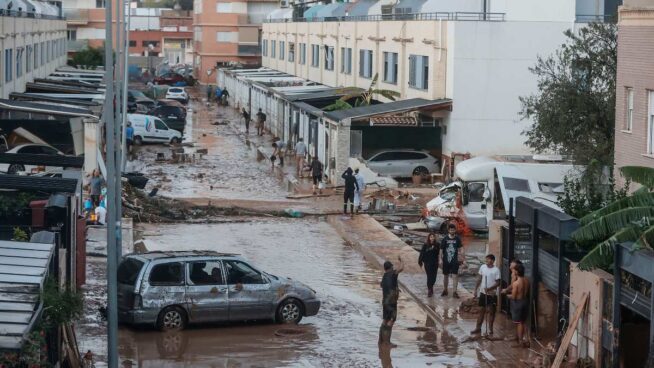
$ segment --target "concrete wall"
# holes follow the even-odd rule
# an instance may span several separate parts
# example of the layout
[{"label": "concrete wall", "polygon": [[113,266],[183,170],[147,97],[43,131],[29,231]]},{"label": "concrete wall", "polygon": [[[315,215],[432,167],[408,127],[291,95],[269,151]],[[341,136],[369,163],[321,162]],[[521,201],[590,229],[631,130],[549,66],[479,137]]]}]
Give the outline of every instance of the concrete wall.
[{"label": "concrete wall", "polygon": [[[26,83],[32,81],[36,78],[44,78],[66,63],[66,21],[35,18],[25,18],[6,16],[0,16],[0,49],[2,53],[0,57],[0,98],[7,98],[11,92],[24,92]],[[43,44],[43,50],[47,53],[48,48],[55,49],[53,45],[55,41],[58,42],[59,47],[50,60],[46,57],[43,65],[38,59],[38,66],[34,68],[34,51],[30,56],[30,72],[27,71],[27,59],[28,55],[27,46],[38,47],[39,60],[41,56],[41,44]],[[5,77],[6,60],[5,56],[6,50],[12,50],[12,81],[7,81]],[[22,50],[22,76],[17,76],[17,50]]]},{"label": "concrete wall", "polygon": [[552,54],[564,40],[563,32],[573,25],[568,22],[448,22],[446,97],[453,99],[453,109],[447,121],[447,130],[443,137],[443,153],[449,155],[453,152],[470,152],[473,156],[499,154],[529,154],[530,150],[524,144],[525,138],[521,133],[530,127],[530,122],[521,120],[519,116],[521,108],[519,97],[537,93],[536,77],[528,70],[536,63],[538,55],[545,56]]},{"label": "concrete wall", "polygon": [[[654,167],[654,155],[648,152],[648,98],[649,92],[654,90],[654,69],[651,62],[654,57],[654,6],[650,3],[650,8],[641,10],[626,7],[639,2],[629,1],[620,12],[618,39],[618,66],[616,86],[615,161],[616,167],[631,165]],[[630,131],[627,127],[627,88],[632,88],[634,96],[632,126]],[[624,181],[619,177],[619,184]]]}]

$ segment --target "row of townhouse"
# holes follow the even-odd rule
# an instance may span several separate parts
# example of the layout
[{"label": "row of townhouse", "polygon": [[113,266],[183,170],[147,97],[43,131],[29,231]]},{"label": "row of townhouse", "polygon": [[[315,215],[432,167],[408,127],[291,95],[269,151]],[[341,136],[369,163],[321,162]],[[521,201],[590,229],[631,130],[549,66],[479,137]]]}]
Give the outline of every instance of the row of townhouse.
[{"label": "row of townhouse", "polygon": [[[407,13],[349,15],[347,10],[337,13],[340,7],[356,8],[359,3],[330,6],[330,13],[298,19],[286,18],[270,19],[262,26],[262,66],[310,81],[332,87],[356,87],[368,89],[374,77],[378,75],[378,88],[394,90],[400,93],[400,99],[451,100],[451,111],[438,110],[424,115],[438,126],[431,152],[442,156],[443,163],[461,155],[471,156],[501,154],[518,155],[530,153],[522,133],[530,127],[531,122],[522,119],[520,97],[537,92],[536,78],[529,70],[536,62],[538,57],[552,54],[565,40],[564,32],[569,29],[579,29],[587,19],[600,20],[616,7],[601,8],[594,0],[558,0],[545,3],[533,0],[489,2],[482,8],[479,1],[470,1],[433,5],[429,14],[419,8]],[[596,9],[592,17],[581,17],[580,12],[588,8]],[[405,148],[416,148],[404,139]]]},{"label": "row of townhouse", "polygon": [[24,12],[8,11],[1,11],[0,19],[0,98],[7,98],[11,92],[20,92],[24,91],[26,84],[37,78],[44,78],[66,63],[66,22],[62,16],[46,14],[30,15]]}]

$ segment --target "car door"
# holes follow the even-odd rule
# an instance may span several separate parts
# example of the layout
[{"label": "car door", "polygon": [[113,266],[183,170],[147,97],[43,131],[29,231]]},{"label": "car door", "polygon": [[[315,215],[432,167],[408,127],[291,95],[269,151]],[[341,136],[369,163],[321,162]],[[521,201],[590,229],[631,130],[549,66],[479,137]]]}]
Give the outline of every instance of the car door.
[{"label": "car door", "polygon": [[158,118],[154,118],[155,130],[155,134],[157,141],[161,141],[166,142],[169,140],[170,136],[169,128],[166,125],[162,120]]},{"label": "car door", "polygon": [[228,285],[229,309],[229,320],[234,321],[261,319],[267,319],[272,317],[273,313],[273,293],[269,279],[263,275],[252,267],[244,262],[237,260],[226,260],[224,262]]},{"label": "car door", "polygon": [[485,230],[487,227],[487,202],[484,196],[487,187],[487,183],[483,181],[472,181],[470,182],[465,182],[463,189],[463,210],[469,227],[474,230]]},{"label": "car door", "polygon": [[151,268],[148,275],[147,282],[143,287],[142,296],[142,300],[143,308],[153,310],[158,313],[167,306],[173,305],[186,306],[186,299],[185,295],[186,291],[185,280],[185,262],[172,262],[155,263]]},{"label": "car door", "polygon": [[368,166],[370,169],[378,174],[388,176],[392,175],[392,167],[393,152],[383,152],[371,158],[368,162]]},{"label": "car door", "polygon": [[187,308],[189,312],[189,319],[193,322],[202,322],[225,321],[229,318],[229,309],[228,290],[225,280],[222,263],[218,260],[203,260],[199,261],[188,262],[187,269],[187,287],[186,292]]}]

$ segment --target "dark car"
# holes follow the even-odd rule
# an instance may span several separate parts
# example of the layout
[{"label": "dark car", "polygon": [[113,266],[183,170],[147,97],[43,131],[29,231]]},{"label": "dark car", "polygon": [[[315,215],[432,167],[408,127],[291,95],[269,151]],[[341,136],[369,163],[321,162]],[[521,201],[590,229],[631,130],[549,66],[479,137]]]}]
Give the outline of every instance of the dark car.
[{"label": "dark car", "polygon": [[155,107],[155,102],[151,99],[146,96],[143,92],[136,90],[128,90],[128,112],[139,112],[144,113]]},{"label": "dark car", "polygon": [[177,130],[183,133],[186,122],[186,113],[184,109],[176,106],[159,105],[161,106],[156,107],[148,112],[148,115],[156,116],[163,120],[169,128]]},{"label": "dark car", "polygon": [[163,106],[171,106],[180,108],[183,112],[183,116],[185,119],[187,111],[187,110],[185,106],[179,101],[171,99],[161,99],[156,101],[156,107]]},{"label": "dark car", "polygon": [[185,80],[183,76],[179,74],[175,73],[167,73],[162,75],[154,78],[154,84],[159,85],[164,84],[168,85],[172,85],[178,82],[184,82]]}]

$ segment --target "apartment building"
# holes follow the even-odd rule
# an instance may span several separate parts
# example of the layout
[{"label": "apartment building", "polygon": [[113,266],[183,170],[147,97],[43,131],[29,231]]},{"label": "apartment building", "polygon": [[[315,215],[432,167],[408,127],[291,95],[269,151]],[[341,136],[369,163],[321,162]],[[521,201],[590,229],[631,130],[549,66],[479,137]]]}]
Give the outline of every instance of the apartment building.
[{"label": "apartment building", "polygon": [[0,9],[0,97],[5,99],[13,92],[25,92],[26,83],[32,82],[35,78],[44,78],[66,63],[66,21],[61,17],[59,9],[45,2],[31,0],[20,4],[28,4],[27,9],[19,11],[15,10]]},{"label": "apartment building", "polygon": [[260,65],[260,34],[261,24],[265,17],[278,7],[278,0],[237,1],[211,0],[195,0],[193,13],[194,39],[194,66],[195,74],[201,83],[215,83],[217,67],[234,63],[238,63],[246,65]]},{"label": "apartment building", "polygon": [[654,67],[652,67],[652,58],[654,58],[654,3],[646,0],[625,0],[619,11],[618,36],[618,65],[616,85],[616,95],[615,156],[615,163],[616,167],[631,165],[654,167]]},{"label": "apartment building", "polygon": [[395,90],[401,94],[401,99],[423,98],[428,100],[451,99],[453,109],[443,116],[434,116],[440,127],[442,155],[447,158],[458,155],[530,154],[522,133],[530,127],[530,122],[521,120],[519,97],[537,92],[536,79],[529,70],[537,61],[537,57],[551,54],[565,41],[564,30],[576,29],[583,24],[576,21],[582,15],[585,20],[603,20],[612,7],[594,0],[560,0],[545,2],[533,0],[485,2],[470,0],[447,2],[440,0],[428,0],[424,2],[401,2],[396,5],[387,5],[381,1],[318,5],[306,11],[303,19],[290,19],[287,11],[282,18],[270,19],[262,26],[262,62],[263,66],[332,87],[352,87],[368,88],[374,76],[378,76],[379,88]]}]

